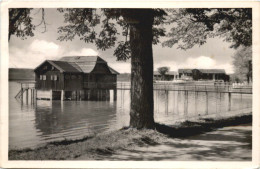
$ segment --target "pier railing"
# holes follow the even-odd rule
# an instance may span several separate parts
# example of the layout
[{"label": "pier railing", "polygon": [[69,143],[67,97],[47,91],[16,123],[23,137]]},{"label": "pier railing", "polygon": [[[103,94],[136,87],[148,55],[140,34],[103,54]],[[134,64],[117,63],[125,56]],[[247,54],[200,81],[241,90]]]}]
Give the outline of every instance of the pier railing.
[{"label": "pier railing", "polygon": [[[252,94],[252,86],[241,86],[223,85],[204,85],[198,84],[200,85],[188,84],[172,84],[158,83],[154,83],[154,90],[158,90],[177,91],[186,91],[205,92],[212,92],[231,93],[237,93],[248,94]],[[117,83],[117,89],[122,90],[130,90],[131,88],[131,84],[129,83],[124,82],[122,83]]]},{"label": "pier railing", "polygon": [[84,82],[83,85],[84,88],[95,89],[99,88],[100,89],[115,89],[117,84],[115,83],[109,83],[105,82],[101,83],[89,82]]},{"label": "pier railing", "polygon": [[[197,84],[182,84],[158,83],[154,83],[154,90],[158,90],[179,91],[186,91],[207,92],[211,92],[232,93],[252,94],[252,86],[247,85],[243,86],[235,86],[223,84],[222,86],[221,84],[215,85],[211,85],[205,84],[207,85]],[[113,89],[116,88],[119,90],[130,90],[131,88],[131,83],[129,82],[108,83],[104,82],[105,83],[94,83],[90,82],[88,83],[84,83],[84,88],[109,88]],[[21,85],[21,89],[35,89],[36,84],[34,83],[36,82],[19,82]]]}]

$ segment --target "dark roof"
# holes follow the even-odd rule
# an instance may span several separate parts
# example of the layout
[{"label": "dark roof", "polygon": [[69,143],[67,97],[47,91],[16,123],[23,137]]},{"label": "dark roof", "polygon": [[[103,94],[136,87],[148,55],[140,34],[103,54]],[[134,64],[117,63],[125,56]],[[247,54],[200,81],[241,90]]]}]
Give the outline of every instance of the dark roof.
[{"label": "dark roof", "polygon": [[109,66],[108,67],[109,69],[112,74],[121,74]]},{"label": "dark roof", "polygon": [[98,56],[65,56],[60,59],[60,61],[63,61],[71,63],[75,65],[80,68],[82,72],[86,73],[90,73],[94,68],[97,62],[98,63],[102,63],[107,64],[107,62]]},{"label": "dark roof", "polygon": [[178,73],[192,73],[192,69],[178,69]]},{"label": "dark roof", "polygon": [[102,63],[107,65],[112,74],[119,74],[119,73],[110,67],[107,64],[107,62],[98,56],[66,56],[57,61],[53,60],[47,60],[34,69],[37,70],[40,66],[46,62],[50,63],[51,65],[55,67],[62,72],[67,72],[78,73],[82,72],[84,73],[88,73],[92,72],[94,68],[97,63]]},{"label": "dark roof", "polygon": [[35,71],[45,63],[47,62],[59,70],[59,71],[64,72],[69,72],[78,73],[82,71],[80,70],[79,70],[69,63],[68,62],[58,61],[51,60],[47,60],[45,61],[33,70]]},{"label": "dark roof", "polygon": [[220,74],[224,73],[225,74],[226,73],[224,69],[198,69],[199,71],[203,73],[216,74]]},{"label": "dark roof", "polygon": [[[198,70],[202,73],[215,74],[225,74],[226,73],[224,69],[197,69]],[[192,73],[193,70],[196,70],[194,69],[178,69],[178,73]]]},{"label": "dark roof", "polygon": [[82,63],[86,62],[91,63],[91,62],[96,63],[96,62],[103,63],[107,63],[107,62],[98,56],[64,56],[66,57],[62,57],[60,60],[60,61],[73,62],[79,63],[80,62],[84,62]]},{"label": "dark roof", "polygon": [[54,64],[55,67],[57,67],[57,66],[63,70],[63,72],[67,72],[78,73],[82,71],[76,67],[76,65],[66,62],[60,61],[52,61],[48,60],[49,63],[53,63],[52,65]]}]

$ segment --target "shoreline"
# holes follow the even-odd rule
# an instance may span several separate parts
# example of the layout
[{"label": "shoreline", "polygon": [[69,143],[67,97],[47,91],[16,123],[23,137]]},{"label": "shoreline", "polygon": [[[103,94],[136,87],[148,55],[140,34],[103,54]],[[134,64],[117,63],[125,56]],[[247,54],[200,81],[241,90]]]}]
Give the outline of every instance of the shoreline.
[{"label": "shoreline", "polygon": [[134,150],[138,146],[153,145],[157,145],[162,143],[169,139],[178,138],[183,138],[208,132],[213,131],[216,129],[228,126],[234,126],[242,124],[247,124],[252,123],[252,114],[248,115],[243,115],[217,119],[205,118],[198,121],[186,121],[176,125],[168,126],[161,124],[156,123],[156,130],[147,130],[149,129],[138,130],[131,128],[123,128],[119,130],[103,133],[94,136],[84,137],[82,139],[72,140],[65,140],[54,142],[48,143],[45,145],[34,149],[30,149],[10,150],[8,154],[9,160],[74,160],[83,156],[87,160],[102,160],[102,157],[106,157],[107,155],[111,155],[118,151],[123,150]]}]

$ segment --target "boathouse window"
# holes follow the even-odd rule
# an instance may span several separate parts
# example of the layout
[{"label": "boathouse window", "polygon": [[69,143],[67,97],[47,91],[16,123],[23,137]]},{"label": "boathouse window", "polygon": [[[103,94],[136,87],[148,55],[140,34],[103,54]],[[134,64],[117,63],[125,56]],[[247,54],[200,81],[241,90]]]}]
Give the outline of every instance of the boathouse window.
[{"label": "boathouse window", "polygon": [[41,74],[40,76],[40,80],[44,79],[43,78]]},{"label": "boathouse window", "polygon": [[42,75],[42,80],[46,80],[46,75]]},{"label": "boathouse window", "polygon": [[57,75],[51,75],[51,80],[55,81],[59,80],[58,79]]}]

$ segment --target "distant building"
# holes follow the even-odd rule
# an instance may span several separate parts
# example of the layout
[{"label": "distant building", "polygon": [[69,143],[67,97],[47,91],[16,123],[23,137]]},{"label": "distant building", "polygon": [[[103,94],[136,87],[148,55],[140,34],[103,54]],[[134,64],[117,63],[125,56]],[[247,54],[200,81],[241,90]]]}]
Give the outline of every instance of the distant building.
[{"label": "distant building", "polygon": [[35,87],[37,91],[51,91],[51,99],[72,100],[105,100],[107,96],[110,89],[114,89],[114,97],[116,94],[116,85],[118,72],[108,66],[107,62],[101,58],[97,56],[74,56],[70,57],[63,57],[59,60],[47,60],[34,69],[35,75],[36,87]]},{"label": "distant building", "polygon": [[224,69],[179,69],[178,72],[180,79],[189,80],[218,80],[229,81],[229,75],[227,75]]},{"label": "distant building", "polygon": [[170,71],[165,74],[165,77],[161,77],[163,76],[157,71],[154,71],[154,80],[166,80],[170,81],[178,79],[179,76],[177,72],[175,71]]}]

